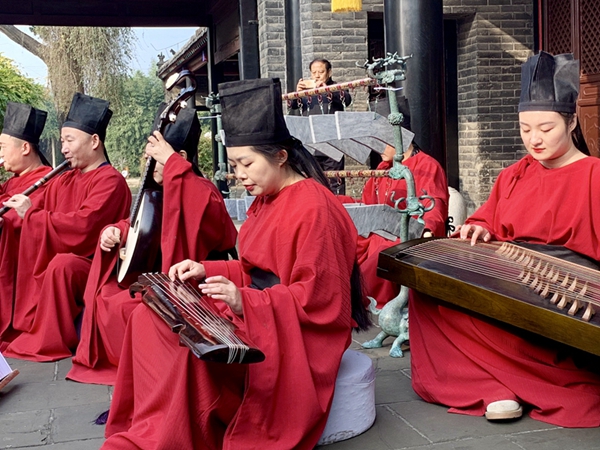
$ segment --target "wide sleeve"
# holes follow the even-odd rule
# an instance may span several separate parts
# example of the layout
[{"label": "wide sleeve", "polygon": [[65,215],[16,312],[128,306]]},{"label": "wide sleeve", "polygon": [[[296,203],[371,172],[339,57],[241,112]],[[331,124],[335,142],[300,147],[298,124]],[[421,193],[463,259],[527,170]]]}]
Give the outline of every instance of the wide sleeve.
[{"label": "wide sleeve", "polygon": [[[27,238],[32,240],[38,248],[43,248],[52,253],[73,253],[83,256],[93,255],[100,232],[106,225],[127,217],[131,203],[131,193],[122,176],[109,166],[109,170],[95,169],[99,172],[91,175],[91,179],[70,189],[66,186],[65,192],[61,192],[61,184],[58,179],[45,193],[53,196],[58,207],[54,211],[46,198],[43,206],[48,209],[44,209],[40,206],[30,208],[25,215],[23,228],[28,231]],[[71,192],[79,189],[85,190],[85,194],[80,203],[81,192]]]},{"label": "wide sleeve", "polygon": [[[417,198],[425,193],[434,199],[434,206],[432,210],[425,212],[423,219],[425,222],[425,228],[431,230],[434,236],[442,237],[446,235],[446,222],[448,215],[448,206],[449,196],[447,180],[445,173],[440,164],[433,158],[426,154],[412,170],[414,178]],[[422,201],[426,208],[428,205],[429,201]]]},{"label": "wide sleeve", "polygon": [[222,197],[212,182],[195,174],[190,163],[176,154],[172,154],[167,161],[164,168],[163,197],[163,219],[161,241],[163,271],[167,271],[170,266],[185,259],[200,261],[206,258],[211,251],[225,251],[235,247],[237,236],[237,231],[227,211]]},{"label": "wide sleeve", "polygon": [[519,173],[525,170],[528,164],[527,160],[522,160],[514,166],[502,171],[499,175],[493,186],[489,197],[483,205],[474,212],[471,216],[466,219],[465,224],[470,225],[480,225],[492,234],[492,240],[496,240],[500,231],[496,229],[495,224],[500,223],[497,215],[499,210],[498,205],[503,196],[510,196],[511,193],[520,177]]},{"label": "wide sleeve", "polygon": [[207,278],[213,276],[219,275],[223,276],[234,283],[237,286],[243,286],[250,283],[251,281],[250,277],[246,274],[244,272],[240,261],[236,260],[223,261],[219,260],[217,261],[201,261],[205,268]]}]

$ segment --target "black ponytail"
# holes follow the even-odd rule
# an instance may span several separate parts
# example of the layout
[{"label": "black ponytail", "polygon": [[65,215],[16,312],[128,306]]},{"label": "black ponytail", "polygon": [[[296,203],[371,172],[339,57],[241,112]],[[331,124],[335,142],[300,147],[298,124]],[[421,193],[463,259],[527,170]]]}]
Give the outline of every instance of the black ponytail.
[{"label": "black ponytail", "polygon": [[362,287],[362,278],[357,260],[354,264],[351,277],[351,313],[352,317],[357,324],[356,331],[367,331],[372,324],[371,317],[363,301],[365,297]]}]

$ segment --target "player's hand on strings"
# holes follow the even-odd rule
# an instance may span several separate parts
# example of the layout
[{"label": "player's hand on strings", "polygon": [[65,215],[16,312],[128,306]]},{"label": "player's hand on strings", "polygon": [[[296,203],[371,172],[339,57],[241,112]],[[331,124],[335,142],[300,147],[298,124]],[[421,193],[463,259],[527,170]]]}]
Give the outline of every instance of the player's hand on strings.
[{"label": "player's hand on strings", "polygon": [[6,201],[3,205],[14,209],[20,218],[24,218],[27,211],[31,206],[31,200],[26,196],[22,194],[16,194]]},{"label": "player's hand on strings", "polygon": [[100,240],[100,247],[103,251],[110,252],[116,245],[120,243],[121,233],[120,229],[114,226],[110,226],[105,228],[101,235]]},{"label": "player's hand on strings", "polygon": [[187,259],[174,265],[169,269],[168,275],[171,280],[174,281],[177,279],[184,281],[191,279],[201,279],[206,276],[206,272],[203,264]]},{"label": "player's hand on strings", "polygon": [[239,315],[243,315],[242,300],[241,292],[233,282],[222,276],[214,276],[208,278],[198,286],[202,293],[213,299],[222,301],[228,304],[233,313]]},{"label": "player's hand on strings", "polygon": [[492,237],[491,233],[485,228],[483,226],[467,224],[459,226],[457,230],[453,233],[451,237],[459,237],[464,240],[470,239],[472,247],[476,244],[477,240],[480,240],[484,242],[489,242]]}]

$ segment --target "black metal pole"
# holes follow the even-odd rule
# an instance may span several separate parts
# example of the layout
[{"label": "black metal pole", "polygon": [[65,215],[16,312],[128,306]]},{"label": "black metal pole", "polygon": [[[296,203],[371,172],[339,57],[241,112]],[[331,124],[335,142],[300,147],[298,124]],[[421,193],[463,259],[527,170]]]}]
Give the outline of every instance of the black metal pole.
[{"label": "black metal pole", "polygon": [[[216,65],[214,59],[215,28],[212,19],[209,23],[207,33],[207,53],[208,61],[207,65],[208,81],[208,93],[217,93],[218,84],[223,81],[223,72],[222,65]],[[212,159],[213,173],[216,173],[219,169],[219,144],[213,137],[212,144]],[[211,134],[214,138],[218,132],[218,125],[216,119],[211,119]],[[221,192],[227,192],[227,182],[220,180],[215,183]]]},{"label": "black metal pole", "polygon": [[244,80],[260,78],[259,44],[258,43],[258,17],[256,0],[239,0],[240,40],[239,65],[240,79]]},{"label": "black metal pole", "polygon": [[287,92],[295,92],[297,82],[302,76],[302,60],[301,37],[300,2],[300,0],[285,0],[285,24],[286,60],[286,79]]},{"label": "black metal pole", "polygon": [[401,83],[403,90],[398,92],[408,99],[411,117],[410,121],[412,130],[415,134],[415,141],[445,167],[443,108],[443,82],[444,78],[443,59],[443,15],[442,0],[384,0],[384,27],[386,52],[397,52],[399,56],[414,55],[407,61],[406,80]]}]

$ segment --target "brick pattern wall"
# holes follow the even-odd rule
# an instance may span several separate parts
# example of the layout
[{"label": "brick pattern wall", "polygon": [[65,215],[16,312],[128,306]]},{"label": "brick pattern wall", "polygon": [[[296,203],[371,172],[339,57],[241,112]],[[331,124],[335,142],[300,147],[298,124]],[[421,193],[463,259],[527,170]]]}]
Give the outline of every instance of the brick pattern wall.
[{"label": "brick pattern wall", "polygon": [[526,153],[519,135],[517,108],[520,92],[520,66],[530,54],[533,47],[533,3],[529,0],[444,0],[444,16],[457,18],[459,26],[458,47],[459,170],[460,190],[467,202],[469,215],[485,201],[500,170],[512,164]]},{"label": "brick pattern wall", "polygon": [[[493,184],[501,169],[513,163],[525,154],[519,134],[517,108],[520,91],[520,66],[531,53],[533,46],[533,2],[529,0],[443,0],[444,17],[457,19],[459,25],[458,48],[459,167],[460,189],[471,213],[486,200]],[[363,11],[356,13],[334,14],[330,12],[331,0],[300,0],[302,28],[301,34],[304,76],[308,76],[308,63],[318,56],[332,61],[334,80],[341,82],[365,77],[364,70],[356,66],[357,61],[362,64],[367,58],[367,12],[383,12],[383,0],[363,0]],[[285,26],[283,0],[258,0],[260,60],[262,77],[280,77],[285,87]],[[361,90],[354,92],[354,110],[366,110],[366,93]]]},{"label": "brick pattern wall", "polygon": [[261,78],[272,78],[277,77],[281,79],[282,86],[286,86],[286,60],[285,37],[285,21],[284,0],[257,0],[257,12],[259,24],[258,34],[259,38],[260,68],[261,74]]},{"label": "brick pattern wall", "polygon": [[[334,82],[344,82],[366,77],[364,69],[357,67],[356,63],[364,63],[367,59],[367,13],[363,11],[355,13],[331,13],[331,0],[300,0],[300,12],[302,24],[301,36],[302,42],[302,58],[303,76],[307,78],[310,74],[308,66],[314,58],[327,58],[332,64]],[[356,110],[363,111],[367,109],[366,96],[364,89],[360,89],[352,92],[354,101],[352,107]]]}]

